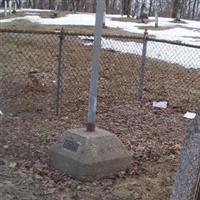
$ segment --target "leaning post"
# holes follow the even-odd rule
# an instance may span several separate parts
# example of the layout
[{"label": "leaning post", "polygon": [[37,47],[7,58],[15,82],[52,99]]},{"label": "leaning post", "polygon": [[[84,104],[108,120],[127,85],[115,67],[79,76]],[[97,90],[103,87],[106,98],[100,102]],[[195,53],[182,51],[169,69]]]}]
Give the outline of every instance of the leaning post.
[{"label": "leaning post", "polygon": [[94,44],[93,48],[92,67],[92,73],[90,81],[89,97],[88,106],[88,112],[87,127],[87,131],[91,132],[95,131],[95,119],[96,115],[97,97],[97,89],[99,73],[99,64],[101,49],[101,42],[102,30],[104,14],[104,2],[101,0],[97,0],[96,3],[96,10],[97,8],[96,16],[95,29]]}]

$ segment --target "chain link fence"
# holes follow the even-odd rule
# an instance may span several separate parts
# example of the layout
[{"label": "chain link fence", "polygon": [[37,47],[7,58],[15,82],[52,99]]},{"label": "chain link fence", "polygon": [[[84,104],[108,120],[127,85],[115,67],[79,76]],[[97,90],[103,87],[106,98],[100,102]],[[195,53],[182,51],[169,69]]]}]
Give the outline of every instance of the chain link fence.
[{"label": "chain link fence", "polygon": [[156,100],[166,100],[172,108],[180,112],[184,112],[188,110],[193,110],[198,109],[200,105],[200,52],[200,47],[198,46],[183,44],[179,43],[160,40],[149,38],[147,44],[147,60],[145,66],[144,96],[143,97],[149,101]]},{"label": "chain link fence", "polygon": [[[0,42],[1,46],[0,53],[0,109],[6,113],[54,113],[59,114],[71,112],[87,111],[87,102],[90,76],[93,41],[93,36],[81,33],[51,32],[24,31],[8,30],[0,30]],[[143,37],[132,37],[112,36],[104,35],[102,39],[102,49],[98,93],[98,107],[108,109],[113,104],[121,104],[140,100],[151,102],[154,100],[164,100],[168,101],[170,106],[178,110],[193,110],[200,106],[200,47],[192,45],[184,45],[177,42],[170,42],[148,38],[147,34]],[[96,111],[101,112],[102,108]]]},{"label": "chain link fence", "polygon": [[42,34],[31,32],[22,32],[18,31],[4,32],[0,32],[0,42],[1,46],[0,51],[0,78],[1,108],[3,112],[21,113],[22,112],[41,112],[45,110],[49,112],[53,111],[55,107],[55,90],[56,86],[54,82],[56,79],[56,68],[58,61],[59,45],[59,37],[48,33]]},{"label": "chain link fence", "polygon": [[[1,109],[5,112],[21,113],[22,112],[47,112],[65,113],[68,111],[78,112],[81,110],[87,110],[87,100],[89,87],[90,71],[92,52],[93,35],[74,33],[68,34],[63,32],[59,33],[39,32],[7,31],[0,30],[0,37],[2,46],[1,51]],[[137,55],[123,53],[113,48],[119,48],[123,50],[123,41],[128,43],[134,40],[138,41],[135,46],[140,50],[141,46],[141,38],[126,38],[110,37],[106,36],[102,42],[103,47],[99,80],[99,89],[98,98],[100,103],[100,107],[120,100],[123,101],[128,98],[131,100],[137,96],[137,90],[138,68],[140,64],[140,57]]]}]

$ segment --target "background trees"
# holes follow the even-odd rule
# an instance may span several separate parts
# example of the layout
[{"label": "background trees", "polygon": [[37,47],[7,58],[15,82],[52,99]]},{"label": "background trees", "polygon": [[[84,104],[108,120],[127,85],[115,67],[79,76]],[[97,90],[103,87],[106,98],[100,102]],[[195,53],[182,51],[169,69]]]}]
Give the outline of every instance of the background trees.
[{"label": "background trees", "polygon": [[[146,13],[150,16],[154,16],[156,11],[158,11],[158,15],[163,17],[167,17],[191,19],[200,20],[200,0],[105,0],[106,9],[106,13],[111,14],[120,14],[128,16],[126,17],[134,16],[140,19],[142,11]],[[95,12],[96,0],[11,0],[16,2],[18,8],[22,6],[36,8],[55,9],[71,11],[78,12]],[[0,0],[1,6],[3,6],[5,0]],[[145,5],[145,12],[143,9],[142,5]]]}]

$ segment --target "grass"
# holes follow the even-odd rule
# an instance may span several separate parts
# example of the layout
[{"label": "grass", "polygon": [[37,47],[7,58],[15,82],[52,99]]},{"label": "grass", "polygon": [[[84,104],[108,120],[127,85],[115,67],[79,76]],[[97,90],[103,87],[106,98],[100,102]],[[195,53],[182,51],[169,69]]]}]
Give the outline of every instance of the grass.
[{"label": "grass", "polygon": [[8,12],[6,17],[4,14],[5,13],[0,13],[0,19],[3,20],[1,19],[6,19],[18,17],[24,17],[26,15],[25,12],[19,12],[15,13],[16,14],[12,13],[11,16]]},{"label": "grass", "polygon": [[[63,28],[64,28],[66,32],[80,32],[88,34],[93,34],[94,32],[94,27],[92,26],[82,26],[64,25],[41,25],[36,23],[32,23],[26,20],[19,20],[8,23],[5,23],[1,24],[1,29],[6,29],[23,30],[27,30],[32,31],[30,30],[37,31],[59,31]],[[108,27],[103,29],[103,34],[109,35],[128,36],[141,36],[141,34],[132,33],[125,31],[122,30],[118,28],[108,28]]]},{"label": "grass", "polygon": [[[2,23],[1,25],[1,29],[6,29],[25,30],[29,30],[48,31],[54,31],[61,30],[62,26],[68,32],[79,32],[90,33],[88,34],[94,33],[94,27],[92,26],[83,26],[63,25],[41,25],[36,23],[32,23],[26,20],[18,20],[7,23]],[[110,35],[116,35],[133,36],[137,36],[141,34],[132,33],[125,31],[119,28],[109,28],[107,27],[103,29],[103,34]],[[26,15],[25,12],[18,12],[15,14],[9,15],[6,17],[4,17],[4,13],[0,14],[1,19],[17,17],[22,17]],[[38,15],[43,18],[49,18],[52,16],[53,12],[36,12],[40,14]],[[71,12],[58,11],[60,12],[56,12],[58,15],[58,17],[62,17],[70,13]],[[121,21],[123,19],[122,17]],[[116,20],[118,19],[117,17]]]},{"label": "grass", "polygon": [[[138,19],[130,17],[130,18],[125,17],[117,18],[113,17],[112,20],[114,21],[129,22],[142,23],[140,19]],[[146,24],[150,22],[153,22],[153,20],[148,19],[144,19],[144,24]]]},{"label": "grass", "polygon": [[174,27],[166,27],[168,26],[162,27],[148,26],[137,26],[138,29],[146,30],[144,29],[150,30],[159,31],[168,30]]},{"label": "grass", "polygon": [[6,17],[4,14],[5,13],[0,13],[0,19],[6,19],[18,17],[23,17],[27,15],[26,13],[28,12],[29,13],[39,13],[38,16],[40,16],[42,18],[49,18],[53,17],[53,14],[56,13],[57,15],[57,17],[63,17],[71,12],[61,11],[50,12],[46,11],[48,12],[44,11],[40,12],[30,11],[24,12],[26,11],[19,11],[21,12],[12,13],[10,16],[9,12]]}]

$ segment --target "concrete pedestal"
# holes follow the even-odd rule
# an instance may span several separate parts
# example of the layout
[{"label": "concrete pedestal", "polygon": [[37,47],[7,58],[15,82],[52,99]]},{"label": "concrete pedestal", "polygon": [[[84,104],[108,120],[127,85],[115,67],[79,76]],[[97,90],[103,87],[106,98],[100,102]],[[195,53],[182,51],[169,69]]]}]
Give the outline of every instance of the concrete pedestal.
[{"label": "concrete pedestal", "polygon": [[131,160],[131,156],[121,142],[115,135],[108,132],[104,130],[98,129],[94,132],[86,132],[85,129],[72,129],[68,130],[61,136],[56,144],[52,145],[49,151],[50,155],[50,162],[52,166],[68,174],[76,177],[79,179],[85,178],[100,177],[110,175],[119,171],[124,170],[130,165]]}]

